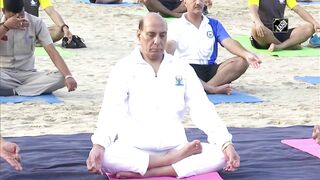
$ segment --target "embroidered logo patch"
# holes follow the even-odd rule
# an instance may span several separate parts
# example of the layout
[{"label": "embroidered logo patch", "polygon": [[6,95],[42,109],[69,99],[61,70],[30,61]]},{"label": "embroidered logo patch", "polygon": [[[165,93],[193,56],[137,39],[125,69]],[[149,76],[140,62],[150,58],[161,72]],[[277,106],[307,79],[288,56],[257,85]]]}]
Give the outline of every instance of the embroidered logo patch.
[{"label": "embroidered logo patch", "polygon": [[212,31],[208,31],[207,34],[208,39],[209,38],[213,38],[213,32]]},{"label": "embroidered logo patch", "polygon": [[286,18],[274,18],[273,21],[273,32],[287,32],[288,30],[288,19]]},{"label": "embroidered logo patch", "polygon": [[175,78],[176,82],[175,83],[176,86],[183,86],[184,85],[183,78],[181,75],[177,75]]}]

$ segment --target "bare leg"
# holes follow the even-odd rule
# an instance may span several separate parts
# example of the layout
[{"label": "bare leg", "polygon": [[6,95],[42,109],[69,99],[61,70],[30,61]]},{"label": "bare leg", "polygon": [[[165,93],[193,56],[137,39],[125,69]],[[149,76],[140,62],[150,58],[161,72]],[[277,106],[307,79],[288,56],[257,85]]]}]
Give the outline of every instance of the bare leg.
[{"label": "bare leg", "polygon": [[214,86],[210,85],[205,82],[201,80],[201,82],[203,86],[205,91],[210,94],[225,94],[230,95],[232,91],[232,89],[231,84],[226,84],[219,86]]},{"label": "bare leg", "polygon": [[159,12],[161,15],[166,16],[181,17],[182,13],[172,11],[167,8],[163,5],[162,5],[160,1],[156,0],[144,0],[142,1],[147,8],[150,12]]},{"label": "bare leg", "polygon": [[263,29],[264,36],[262,37],[258,36],[257,32],[255,28],[255,26],[252,27],[252,31],[251,33],[252,37],[256,40],[261,47],[265,47],[267,49],[269,45],[273,43],[276,44],[280,44],[281,42],[276,38],[271,30],[265,27]]},{"label": "bare leg", "polygon": [[61,28],[55,25],[48,27],[49,32],[51,37],[54,43],[55,42],[56,42],[62,39],[64,35],[64,34],[61,30]]},{"label": "bare leg", "polygon": [[186,7],[184,3],[184,1],[182,2],[181,3],[178,7],[173,10],[173,12],[179,13],[183,13],[187,11]]},{"label": "bare leg", "polygon": [[249,65],[246,60],[240,57],[234,57],[227,60],[220,65],[215,76],[205,84],[215,88],[212,88],[212,92],[208,92],[211,93],[221,93],[230,94],[231,92],[231,86],[229,83],[239,78],[246,71],[249,66]]},{"label": "bare leg", "polygon": [[303,26],[298,27],[293,30],[290,36],[290,38],[283,42],[279,44],[272,43],[268,49],[270,51],[274,51],[286,49],[301,49],[301,46],[298,44],[305,42],[314,32],[314,30],[312,24],[311,25],[310,23]]},{"label": "bare leg", "polygon": [[174,150],[169,152],[165,155],[158,156],[160,155],[153,156],[151,155],[150,157],[149,164],[148,168],[152,168],[159,167],[167,166],[175,163],[183,159],[192,155],[201,153],[202,151],[202,149],[201,144],[199,140],[195,140],[185,145],[182,149],[178,150]]},{"label": "bare leg", "polygon": [[163,176],[177,176],[176,172],[174,170],[171,165],[183,159],[193,155],[198,154],[202,152],[202,148],[201,143],[199,140],[195,140],[185,145],[182,149],[178,150],[173,150],[164,155],[151,155],[150,158],[147,173],[143,176],[139,175],[141,174],[130,172],[120,172],[116,173],[116,177],[119,178],[127,178],[131,177],[140,178],[144,177]]}]

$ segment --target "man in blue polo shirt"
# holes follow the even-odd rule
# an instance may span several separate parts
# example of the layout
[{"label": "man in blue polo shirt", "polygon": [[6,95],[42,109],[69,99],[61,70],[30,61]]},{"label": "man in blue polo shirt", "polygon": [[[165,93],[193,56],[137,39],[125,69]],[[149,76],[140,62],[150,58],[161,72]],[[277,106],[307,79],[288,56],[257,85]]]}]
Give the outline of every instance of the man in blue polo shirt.
[{"label": "man in blue polo shirt", "polygon": [[[180,59],[187,61],[195,70],[202,83],[204,88],[207,93],[222,94],[231,94],[232,90],[230,83],[240,77],[247,69],[250,64],[257,69],[261,62],[258,57],[244,48],[236,41],[231,38],[219,21],[207,17],[203,15],[204,0],[184,0],[187,11],[181,18],[169,26],[168,36],[168,40],[166,48],[167,52],[176,56]],[[218,42],[230,52],[236,56],[225,61],[219,64],[215,63],[218,53]]]}]

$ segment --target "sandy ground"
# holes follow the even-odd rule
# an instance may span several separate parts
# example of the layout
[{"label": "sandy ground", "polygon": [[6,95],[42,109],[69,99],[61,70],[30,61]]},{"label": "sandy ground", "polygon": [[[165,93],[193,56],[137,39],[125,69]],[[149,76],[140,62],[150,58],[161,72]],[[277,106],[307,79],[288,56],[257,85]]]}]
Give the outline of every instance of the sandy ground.
[{"label": "sandy ground", "polygon": [[[62,15],[73,33],[83,38],[89,48],[83,49],[67,50],[73,52],[77,55],[65,60],[79,84],[76,92],[68,93],[65,88],[53,93],[65,102],[61,104],[28,103],[12,104],[1,104],[1,136],[20,136],[48,134],[70,134],[82,132],[93,132],[101,105],[105,86],[110,71],[115,63],[130,52],[136,45],[135,33],[140,16],[133,12],[143,9],[144,7],[95,6],[68,0],[55,0],[54,4],[56,8]],[[259,55],[263,62],[261,68],[257,69],[249,68],[246,73],[232,84],[235,89],[247,92],[266,100],[262,103],[248,104],[225,104],[217,105],[216,109],[228,127],[255,127],[305,125],[313,125],[320,122],[320,86],[296,81],[293,77],[299,75],[320,75],[320,57],[275,57]],[[214,0],[209,16],[219,19],[231,35],[242,34],[249,34],[251,25],[246,0],[228,1],[228,5],[225,0]],[[38,57],[36,62],[38,70],[47,69],[55,69],[48,57]],[[303,5],[304,8],[320,21],[319,5]],[[287,15],[292,26],[304,23],[297,15],[287,9]],[[219,53],[219,61],[232,57],[230,53],[221,48]],[[49,26],[53,24],[42,10],[41,15]],[[186,127],[193,126],[186,115]],[[59,41],[56,45],[62,45]]]}]

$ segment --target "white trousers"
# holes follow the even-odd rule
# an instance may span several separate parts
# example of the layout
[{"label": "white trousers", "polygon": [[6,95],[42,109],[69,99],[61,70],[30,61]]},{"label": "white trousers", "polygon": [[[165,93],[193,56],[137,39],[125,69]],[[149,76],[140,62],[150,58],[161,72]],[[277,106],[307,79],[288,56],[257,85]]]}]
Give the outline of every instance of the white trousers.
[{"label": "white trousers", "polygon": [[[105,150],[103,165],[103,171],[109,173],[114,174],[121,171],[128,171],[138,173],[144,175],[148,169],[149,159],[149,155],[163,155],[172,149],[164,151],[149,151],[143,150],[130,146],[124,144],[118,141],[117,141]],[[202,174],[222,169],[225,164],[225,159],[221,149],[216,146],[212,144],[205,143],[201,143],[202,147],[202,153],[190,156],[172,165],[179,178],[187,177],[195,175]],[[174,149],[178,150],[185,145],[181,145]]]},{"label": "white trousers", "polygon": [[45,93],[52,93],[52,92],[65,86],[64,83],[64,79],[61,73],[59,72],[43,72],[29,71],[25,71],[5,69],[1,69],[0,72],[0,87],[6,89],[14,89],[15,91],[18,95],[27,96],[34,96],[39,95]]}]

